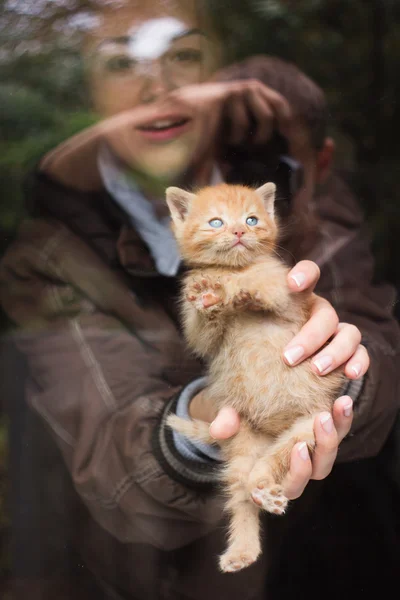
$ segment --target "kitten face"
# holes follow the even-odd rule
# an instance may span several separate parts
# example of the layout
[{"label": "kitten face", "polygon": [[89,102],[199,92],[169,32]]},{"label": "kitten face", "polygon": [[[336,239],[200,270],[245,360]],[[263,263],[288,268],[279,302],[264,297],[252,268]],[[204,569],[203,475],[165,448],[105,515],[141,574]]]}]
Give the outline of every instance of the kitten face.
[{"label": "kitten face", "polygon": [[167,201],[173,221],[173,228],[183,257],[187,264],[197,264],[242,267],[252,263],[259,256],[273,251],[277,235],[277,226],[273,217],[273,206],[275,194],[275,186],[271,183],[267,183],[256,191],[246,187],[223,184],[205,188],[195,195],[176,188],[167,188]]}]

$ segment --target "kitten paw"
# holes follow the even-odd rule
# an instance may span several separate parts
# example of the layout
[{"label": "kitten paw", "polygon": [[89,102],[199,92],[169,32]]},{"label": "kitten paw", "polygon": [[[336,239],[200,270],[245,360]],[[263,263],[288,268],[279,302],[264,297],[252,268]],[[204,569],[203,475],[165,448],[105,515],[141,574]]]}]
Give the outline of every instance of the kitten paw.
[{"label": "kitten paw", "polygon": [[252,293],[251,291],[241,289],[239,293],[234,296],[233,301],[233,307],[237,310],[263,310],[264,308],[260,292],[257,291]]},{"label": "kitten paw", "polygon": [[221,309],[223,305],[223,293],[221,284],[217,281],[213,281],[203,276],[200,280],[195,280],[187,287],[186,292],[187,292],[186,297],[189,302],[192,302],[198,311],[208,314],[210,316]]},{"label": "kitten paw", "polygon": [[219,303],[222,302],[222,298],[216,294],[212,292],[207,292],[203,294],[202,295],[201,299],[202,301],[203,307],[207,309],[214,306]]},{"label": "kitten paw", "polygon": [[284,514],[288,504],[288,500],[284,495],[282,486],[276,485],[269,487],[264,487],[261,482],[251,493],[251,498],[255,504],[268,512],[279,515]]},{"label": "kitten paw", "polygon": [[220,557],[219,564],[221,571],[227,573],[231,573],[236,572],[253,564],[257,559],[259,555],[259,549],[257,548],[253,550],[247,549],[243,549],[232,550],[228,550]]}]

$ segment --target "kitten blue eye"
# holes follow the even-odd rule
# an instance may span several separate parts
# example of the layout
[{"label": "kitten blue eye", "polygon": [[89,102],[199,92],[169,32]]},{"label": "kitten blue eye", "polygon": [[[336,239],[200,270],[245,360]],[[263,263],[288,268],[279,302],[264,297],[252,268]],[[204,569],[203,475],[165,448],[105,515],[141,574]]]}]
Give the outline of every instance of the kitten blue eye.
[{"label": "kitten blue eye", "polygon": [[252,217],[248,217],[246,220],[246,224],[253,226],[257,224],[259,219],[253,216]]},{"label": "kitten blue eye", "polygon": [[217,228],[221,227],[223,225],[223,221],[220,219],[216,218],[209,221],[209,225],[212,227]]}]

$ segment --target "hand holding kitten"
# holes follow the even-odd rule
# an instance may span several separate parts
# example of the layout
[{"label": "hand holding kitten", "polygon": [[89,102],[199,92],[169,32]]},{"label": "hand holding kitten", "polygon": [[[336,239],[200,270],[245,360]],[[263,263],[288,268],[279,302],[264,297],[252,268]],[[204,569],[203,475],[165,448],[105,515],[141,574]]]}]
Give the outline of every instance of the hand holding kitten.
[{"label": "hand holding kitten", "polygon": [[[354,326],[344,323],[339,323],[336,312],[328,301],[318,297],[311,318],[285,349],[285,353],[299,346],[305,349],[303,355],[293,365],[298,363],[318,352],[328,339],[333,338],[323,351],[324,355],[332,356],[332,364],[338,366],[342,365],[348,378],[355,379],[365,374],[369,365],[369,358],[366,349],[359,344],[360,332]],[[332,411],[333,425],[328,433],[317,418],[315,422],[316,449],[312,458],[297,444],[293,449],[291,457],[291,467],[284,486],[288,499],[295,499],[301,495],[310,479],[322,480],[330,473],[334,464],[340,442],[349,433],[353,418],[352,403],[349,397],[345,396],[336,400]],[[223,408],[215,418],[205,398],[199,394],[193,399],[190,409],[191,417],[199,419],[213,421],[209,431],[215,439],[226,439],[236,434],[239,429],[240,421],[236,411],[231,408]],[[320,274],[318,266],[310,261],[300,261],[288,274],[288,285],[291,292],[296,293],[307,290],[311,293],[318,282]],[[332,418],[324,423],[329,430]],[[290,365],[284,354],[283,360]],[[326,413],[322,413],[321,417],[327,417]],[[318,360],[319,352],[314,360]]]}]

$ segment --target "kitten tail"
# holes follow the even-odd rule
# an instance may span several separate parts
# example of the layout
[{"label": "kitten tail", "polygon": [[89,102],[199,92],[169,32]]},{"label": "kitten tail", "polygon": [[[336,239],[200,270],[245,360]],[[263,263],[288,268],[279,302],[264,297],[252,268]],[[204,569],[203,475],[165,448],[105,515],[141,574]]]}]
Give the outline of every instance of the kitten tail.
[{"label": "kitten tail", "polygon": [[205,443],[210,444],[216,443],[216,440],[210,435],[209,428],[210,424],[204,421],[198,420],[187,420],[179,417],[176,415],[172,414],[167,417],[167,425],[179,433],[191,439]]}]

